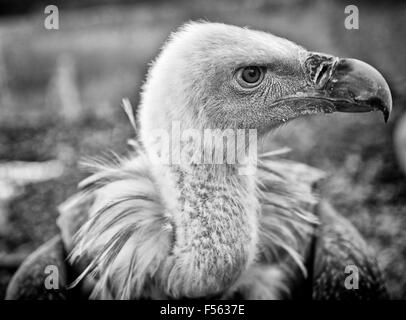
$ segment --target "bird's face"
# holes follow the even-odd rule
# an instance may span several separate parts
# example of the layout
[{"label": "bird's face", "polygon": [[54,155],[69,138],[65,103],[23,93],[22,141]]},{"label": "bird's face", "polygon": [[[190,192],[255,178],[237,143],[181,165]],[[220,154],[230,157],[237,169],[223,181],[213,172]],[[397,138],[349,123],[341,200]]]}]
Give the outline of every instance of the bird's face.
[{"label": "bird's face", "polygon": [[145,91],[151,91],[155,88],[154,98],[150,99],[154,107],[147,111],[146,120],[159,126],[160,121],[179,120],[190,127],[246,129],[257,129],[261,134],[291,119],[308,114],[339,111],[348,112],[361,112],[381,110],[387,120],[392,104],[390,91],[386,82],[379,72],[364,62],[352,59],[342,59],[328,55],[311,52],[287,40],[266,33],[228,25],[213,23],[193,23],[186,26],[172,37],[157,60],[150,73],[150,81],[146,84]]}]

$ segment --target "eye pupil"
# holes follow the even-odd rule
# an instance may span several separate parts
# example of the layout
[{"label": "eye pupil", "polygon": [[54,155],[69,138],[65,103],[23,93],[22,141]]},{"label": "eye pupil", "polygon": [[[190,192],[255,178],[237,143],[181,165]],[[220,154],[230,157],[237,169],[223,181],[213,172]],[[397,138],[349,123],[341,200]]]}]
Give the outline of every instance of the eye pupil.
[{"label": "eye pupil", "polygon": [[251,66],[244,68],[244,69],[242,73],[242,79],[246,82],[251,84],[256,82],[260,79],[261,75],[261,69],[260,71],[259,67]]}]

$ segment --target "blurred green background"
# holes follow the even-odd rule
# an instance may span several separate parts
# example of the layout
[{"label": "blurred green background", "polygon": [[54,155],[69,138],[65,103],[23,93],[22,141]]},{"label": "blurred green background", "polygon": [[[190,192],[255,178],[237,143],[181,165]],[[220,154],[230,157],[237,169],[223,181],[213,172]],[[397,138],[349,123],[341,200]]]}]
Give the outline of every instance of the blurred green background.
[{"label": "blurred green background", "polygon": [[[374,249],[392,295],[396,298],[406,298],[406,179],[396,155],[403,153],[402,142],[406,150],[406,139],[395,147],[393,136],[403,128],[402,116],[406,108],[406,3],[395,1],[351,1],[283,0],[148,1],[53,1],[59,8],[60,30],[45,30],[44,24],[46,1],[1,0],[0,5],[0,164],[16,161],[41,162],[58,158],[67,168],[60,178],[42,182],[24,184],[14,198],[3,205],[8,214],[8,226],[0,234],[0,257],[18,254],[25,255],[56,233],[57,205],[75,192],[77,183],[87,174],[78,169],[78,162],[82,157],[103,154],[107,149],[123,154],[127,149],[126,141],[134,134],[120,105],[122,97],[129,97],[134,107],[138,104],[140,86],[143,82],[148,65],[170,33],[189,20],[204,19],[261,29],[292,40],[312,50],[364,60],[377,68],[385,75],[393,91],[394,111],[388,124],[384,124],[381,114],[339,114],[309,117],[295,121],[277,132],[270,144],[272,148],[288,146],[294,150],[287,156],[322,169],[329,173],[329,179],[324,183],[323,192],[340,212],[354,223]],[[344,9],[347,4],[357,4],[360,15],[360,30],[348,30],[344,28]],[[4,296],[6,286],[14,270],[13,263],[0,265],[0,299]]]}]

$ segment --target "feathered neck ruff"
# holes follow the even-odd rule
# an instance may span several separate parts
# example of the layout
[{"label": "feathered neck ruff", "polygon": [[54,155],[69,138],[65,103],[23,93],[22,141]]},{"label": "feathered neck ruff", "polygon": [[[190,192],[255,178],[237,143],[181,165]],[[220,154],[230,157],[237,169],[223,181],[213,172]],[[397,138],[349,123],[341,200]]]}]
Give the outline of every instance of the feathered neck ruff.
[{"label": "feathered neck ruff", "polygon": [[299,267],[305,273],[303,258],[317,219],[313,214],[313,207],[317,200],[312,194],[311,185],[323,176],[318,170],[295,162],[270,160],[267,155],[259,158],[256,175],[249,179],[232,177],[220,180],[202,167],[196,168],[191,172],[172,170],[164,173],[161,169],[151,168],[151,163],[142,150],[138,148],[138,153],[125,160],[118,160],[108,164],[98,160],[89,166],[94,172],[80,184],[81,192],[63,205],[60,210],[65,219],[74,211],[81,211],[86,217],[73,239],[70,260],[73,264],[84,266],[73,286],[85,279],[92,284],[92,297],[100,299],[118,299],[204,297],[216,296],[225,298],[237,292],[240,287],[255,286],[255,281],[249,280],[259,269],[276,268],[286,274],[270,285],[268,298],[278,298],[291,269]]}]

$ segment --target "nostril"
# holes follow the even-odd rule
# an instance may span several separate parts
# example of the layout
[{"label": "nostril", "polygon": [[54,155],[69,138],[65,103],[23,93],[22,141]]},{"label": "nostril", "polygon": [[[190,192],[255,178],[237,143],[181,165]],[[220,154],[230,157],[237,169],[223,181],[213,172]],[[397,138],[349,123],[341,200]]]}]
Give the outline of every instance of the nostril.
[{"label": "nostril", "polygon": [[315,83],[320,86],[322,86],[324,85],[326,81],[324,80],[328,79],[329,75],[330,65],[328,64],[323,64],[325,63],[321,64],[316,75]]},{"label": "nostril", "polygon": [[332,56],[315,53],[310,53],[305,62],[304,65],[307,76],[310,81],[320,87],[324,86],[328,80],[336,63],[336,58]]}]

